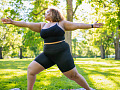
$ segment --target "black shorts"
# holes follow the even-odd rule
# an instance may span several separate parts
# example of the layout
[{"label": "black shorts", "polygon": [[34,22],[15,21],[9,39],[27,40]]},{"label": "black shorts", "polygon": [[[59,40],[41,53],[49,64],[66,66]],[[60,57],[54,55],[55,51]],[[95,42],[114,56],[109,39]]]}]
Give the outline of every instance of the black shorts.
[{"label": "black shorts", "polygon": [[67,43],[65,41],[55,44],[44,45],[44,48],[43,53],[39,54],[35,59],[35,61],[39,63],[41,65],[46,69],[56,64],[57,64],[58,68],[63,72],[69,71],[70,70],[74,68],[75,67],[72,55],[71,56],[70,49],[68,43]]}]

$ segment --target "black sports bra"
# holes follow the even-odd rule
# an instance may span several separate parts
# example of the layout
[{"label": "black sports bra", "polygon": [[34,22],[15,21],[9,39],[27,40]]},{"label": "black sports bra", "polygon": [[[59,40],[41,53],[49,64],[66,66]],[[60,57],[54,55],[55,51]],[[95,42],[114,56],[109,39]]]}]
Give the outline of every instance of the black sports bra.
[{"label": "black sports bra", "polygon": [[49,43],[54,42],[61,41],[65,39],[64,34],[65,34],[64,30],[60,27],[59,27],[57,23],[56,24],[46,29],[42,29],[40,35],[44,40],[45,43]]}]

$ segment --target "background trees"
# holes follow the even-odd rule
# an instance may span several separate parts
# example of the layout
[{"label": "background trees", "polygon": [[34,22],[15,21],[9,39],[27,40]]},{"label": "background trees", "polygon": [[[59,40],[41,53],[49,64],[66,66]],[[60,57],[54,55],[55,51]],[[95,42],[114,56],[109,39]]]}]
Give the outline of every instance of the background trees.
[{"label": "background trees", "polygon": [[[76,57],[91,57],[102,56],[100,57],[104,59],[104,58],[109,56],[110,55],[115,55],[115,59],[120,59],[120,47],[119,43],[120,35],[119,29],[120,31],[120,5],[119,0],[89,0],[88,2],[84,0],[68,0],[64,1],[54,0],[44,0],[26,1],[20,0],[12,1],[2,0],[2,2],[0,2],[0,17],[2,18],[6,18],[7,16],[15,20],[21,21],[22,20],[28,22],[46,22],[44,18],[44,14],[46,9],[50,6],[55,6],[61,9],[60,5],[64,7],[62,11],[66,13],[64,16],[70,21],[74,22],[93,23],[98,20],[99,22],[103,22],[105,27],[97,29],[81,30],[77,30],[72,32],[73,34],[72,33],[67,31],[65,36],[67,41],[71,47],[71,51],[73,56]],[[22,28],[11,25],[7,25],[3,24],[0,21],[0,57],[1,59],[6,57],[17,57],[19,56],[20,58],[25,57],[35,57],[40,53],[42,52],[43,48],[43,40],[40,36],[40,34],[32,31],[27,28]],[[61,5],[61,3],[66,3],[66,5]],[[88,9],[87,5],[92,5]],[[89,11],[84,10],[87,8]],[[83,9],[83,3],[85,7]]]},{"label": "background trees", "polygon": [[118,0],[109,0],[111,1],[107,0],[91,0],[92,5],[91,3],[91,5],[95,8],[96,12],[95,11],[94,15],[96,14],[97,17],[98,15],[98,20],[104,22],[105,24],[103,29],[97,29],[96,31],[97,33],[95,34],[99,34],[98,33],[100,34],[96,36],[98,36],[97,38],[98,40],[95,39],[95,43],[99,43],[101,52],[101,58],[105,58],[105,53],[107,54],[111,54],[107,52],[111,52],[110,51],[109,49],[114,47],[115,49],[115,59],[120,59],[120,46],[119,42],[120,34],[119,30],[120,20],[119,22],[120,18],[120,1]]}]

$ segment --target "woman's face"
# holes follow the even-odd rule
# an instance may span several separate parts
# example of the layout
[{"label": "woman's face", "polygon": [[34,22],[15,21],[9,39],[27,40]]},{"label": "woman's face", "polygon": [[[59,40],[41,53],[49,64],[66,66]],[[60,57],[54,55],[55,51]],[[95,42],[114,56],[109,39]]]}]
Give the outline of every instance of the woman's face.
[{"label": "woman's face", "polygon": [[45,20],[50,21],[51,21],[51,18],[52,14],[50,10],[48,9],[45,13]]}]

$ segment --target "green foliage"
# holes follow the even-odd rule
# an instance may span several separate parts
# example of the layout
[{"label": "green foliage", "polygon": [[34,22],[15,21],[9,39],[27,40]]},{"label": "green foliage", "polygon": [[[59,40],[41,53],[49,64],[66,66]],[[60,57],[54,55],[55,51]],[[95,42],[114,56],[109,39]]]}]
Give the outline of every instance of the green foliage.
[{"label": "green foliage", "polygon": [[[94,46],[99,48],[101,46],[99,45],[104,45],[105,48],[104,48],[106,51],[106,55],[115,54],[115,51],[112,50],[114,52],[108,53],[109,52],[110,52],[112,48],[113,50],[115,46],[114,45],[115,40],[117,36],[117,34],[116,30],[118,26],[119,17],[118,15],[119,11],[119,7],[118,7],[119,5],[117,0],[116,1],[114,0],[90,0],[88,1],[92,4],[91,5],[95,10],[96,11],[92,14],[95,16],[97,16],[96,20],[100,21],[97,23],[102,22],[104,23],[104,27],[102,28],[96,29],[93,31],[92,32],[93,37],[90,38],[91,41],[88,43],[92,43],[93,46],[94,44]],[[90,36],[91,34],[89,30],[89,33],[87,35],[89,34]]]},{"label": "green foliage", "polygon": [[91,48],[87,47],[87,51],[86,56],[90,58],[91,57],[95,57],[95,53],[91,50],[89,49]]},{"label": "green foliage", "polygon": [[[21,33],[22,33],[19,29],[21,28],[15,27],[12,25],[8,24],[4,24],[0,23],[2,26],[0,31],[1,35],[1,44],[0,46],[3,47],[3,52],[2,50],[3,54],[3,57],[9,57],[9,56],[13,57],[18,56],[19,47],[22,46],[22,37]],[[3,0],[1,4],[4,3],[3,7],[2,5],[1,8],[0,12],[4,13],[3,14],[1,18],[4,18],[9,17],[15,20],[18,20],[18,16],[20,15],[19,13],[19,9],[22,3],[17,3],[14,1],[10,1],[10,2],[5,0],[4,2]],[[15,5],[16,5],[16,8],[15,6],[13,10],[13,6]],[[17,31],[19,32],[16,32]]]},{"label": "green foliage", "polygon": [[[27,28],[22,28],[15,26],[11,25],[7,25],[0,23],[0,25],[3,27],[0,27],[0,36],[1,34],[0,43],[0,47],[3,47],[3,52],[2,50],[3,56],[3,57],[7,57],[9,56],[13,57],[17,57],[19,53],[20,49],[21,46],[22,48],[27,50],[22,50],[23,52],[23,57],[34,57],[36,56],[42,51],[43,47],[43,39],[41,39],[40,34],[32,31]],[[24,21],[37,23],[40,22],[45,22],[44,15],[45,11],[48,7],[48,5],[55,5],[55,6],[59,4],[59,1],[57,0],[39,0],[31,1],[15,0],[17,1],[9,0],[3,0],[0,4],[1,9],[0,10],[0,11],[3,15],[0,17],[3,18],[9,17],[16,21]],[[29,2],[30,6],[26,6],[25,4],[28,4]],[[29,54],[28,52],[29,50]]]},{"label": "green foliage", "polygon": [[77,0],[76,3],[76,5],[78,5],[82,4],[82,1],[84,0]]},{"label": "green foliage", "polygon": [[[119,24],[119,19],[120,17],[118,0],[90,0],[91,4],[91,5],[95,10],[96,11],[92,14],[97,17],[91,18],[97,20],[104,23],[104,28],[102,28],[86,31],[88,30],[83,30],[82,32],[84,33],[83,36],[86,40],[80,41],[82,42],[74,41],[73,39],[73,47],[74,55],[88,55],[100,55],[100,53],[99,48],[102,43],[105,47],[107,55],[108,54],[114,54],[115,52],[114,50],[113,52],[114,46],[114,40],[115,40],[117,35],[116,30]],[[8,56],[8,55],[12,57],[17,56],[19,51],[19,47],[22,46],[24,50],[23,51],[23,56],[29,56],[33,54],[34,54],[33,57],[37,55],[42,51],[43,47],[43,40],[40,36],[40,34],[32,31],[27,28],[20,28],[15,26],[9,25],[3,25],[1,22],[0,25],[0,34],[0,47],[4,47],[3,50],[3,56]],[[46,22],[44,18],[44,14],[46,9],[51,5],[57,6],[60,2],[59,0],[38,0],[30,1],[31,8],[30,6],[28,9],[28,7],[24,5],[27,1],[19,0],[14,1],[12,0],[11,1],[7,0],[3,0],[0,4],[0,12],[3,14],[0,14],[1,18],[6,18],[7,16],[13,19],[14,20],[19,21],[36,22],[34,23],[41,22]],[[80,5],[81,4],[83,0],[76,0],[76,5]],[[30,55],[24,53],[28,51],[32,52],[31,53]],[[78,18],[76,14],[75,16],[76,20]],[[94,54],[88,54],[88,52],[92,53]],[[23,14],[21,16],[21,12],[25,14]]]},{"label": "green foliage", "polygon": [[89,44],[87,40],[86,41],[84,40],[78,42],[76,38],[75,38],[73,39],[72,40],[72,53],[73,57],[91,57],[100,56],[100,51],[96,48],[90,45]]},{"label": "green foliage", "polygon": [[53,0],[52,5],[56,6],[61,2],[59,0]]}]

